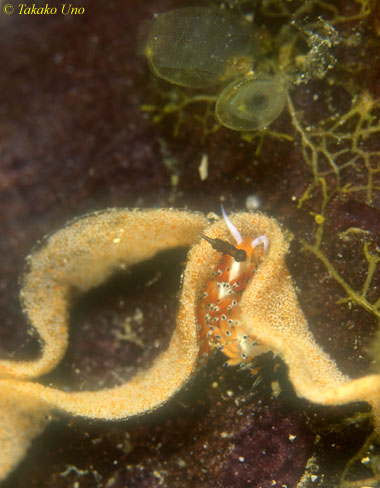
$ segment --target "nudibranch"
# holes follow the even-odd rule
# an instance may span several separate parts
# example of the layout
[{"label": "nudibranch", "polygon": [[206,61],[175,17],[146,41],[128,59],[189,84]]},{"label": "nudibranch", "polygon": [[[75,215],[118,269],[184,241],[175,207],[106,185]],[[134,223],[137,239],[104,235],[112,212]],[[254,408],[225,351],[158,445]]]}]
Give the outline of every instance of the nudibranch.
[{"label": "nudibranch", "polygon": [[228,242],[217,238],[211,238],[203,234],[200,235],[218,252],[223,254],[218,264],[212,278],[204,288],[197,315],[200,346],[200,360],[202,361],[208,357],[211,349],[221,349],[228,359],[227,364],[233,366],[238,364],[242,367],[251,362],[254,357],[269,350],[266,346],[259,344],[249,336],[246,328],[240,317],[240,299],[248,282],[253,276],[261,261],[268,252],[269,245],[268,238],[264,235],[256,237],[248,236],[242,237],[239,231],[231,222],[222,206],[223,217],[236,243],[235,246]]}]

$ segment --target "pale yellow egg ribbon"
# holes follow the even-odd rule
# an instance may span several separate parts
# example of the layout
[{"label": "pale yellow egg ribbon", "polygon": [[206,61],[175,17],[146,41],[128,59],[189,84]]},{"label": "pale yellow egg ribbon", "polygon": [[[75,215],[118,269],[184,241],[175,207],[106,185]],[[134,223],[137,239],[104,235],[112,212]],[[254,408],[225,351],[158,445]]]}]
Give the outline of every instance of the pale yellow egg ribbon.
[{"label": "pale yellow egg ribbon", "polygon": [[[229,240],[230,235],[223,220],[209,226],[206,217],[199,213],[169,209],[151,210],[110,209],[79,218],[46,239],[28,257],[28,269],[24,276],[21,294],[26,314],[42,340],[42,355],[33,361],[1,360],[0,366],[0,480],[5,478],[23,457],[32,440],[45,426],[49,412],[55,410],[86,417],[114,420],[132,417],[158,408],[184,386],[197,366],[198,345],[196,313],[202,288],[210,278],[220,256],[206,241],[200,242],[199,234],[206,231],[208,236]],[[139,373],[122,385],[97,391],[68,392],[41,385],[34,378],[51,371],[62,358],[67,346],[70,291],[72,287],[85,291],[102,283],[117,269],[123,269],[154,256],[158,252],[179,246],[191,246],[185,268],[175,328],[167,350],[161,352],[151,367]],[[339,371],[336,364],[314,340],[297,299],[292,281],[285,263],[288,244],[280,225],[276,220],[259,213],[240,213],[231,216],[231,220],[243,235],[265,235],[269,241],[269,252],[248,284],[240,301],[242,317],[250,336],[280,356],[288,366],[290,379],[298,396],[323,405],[337,405],[357,401],[366,401],[373,407],[376,429],[380,432],[380,375],[368,375],[353,381]]]}]

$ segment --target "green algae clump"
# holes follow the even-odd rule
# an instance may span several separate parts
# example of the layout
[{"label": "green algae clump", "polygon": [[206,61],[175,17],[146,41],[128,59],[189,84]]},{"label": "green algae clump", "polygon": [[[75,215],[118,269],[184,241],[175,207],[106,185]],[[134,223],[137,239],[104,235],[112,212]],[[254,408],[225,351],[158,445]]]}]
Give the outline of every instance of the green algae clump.
[{"label": "green algae clump", "polygon": [[192,88],[204,88],[215,85],[250,71],[252,64],[253,43],[252,34],[252,25],[236,16],[214,8],[200,7],[188,7],[173,10],[159,15],[153,22],[145,45],[144,52],[149,62],[150,67],[155,75],[177,85]]},{"label": "green algae clump", "polygon": [[283,109],[285,104],[285,92],[281,83],[274,79],[268,79],[264,80],[260,79],[249,78],[232,82],[223,89],[217,100],[215,110],[215,114],[219,122],[230,129],[242,131],[250,131],[260,129],[270,124],[279,116]]}]

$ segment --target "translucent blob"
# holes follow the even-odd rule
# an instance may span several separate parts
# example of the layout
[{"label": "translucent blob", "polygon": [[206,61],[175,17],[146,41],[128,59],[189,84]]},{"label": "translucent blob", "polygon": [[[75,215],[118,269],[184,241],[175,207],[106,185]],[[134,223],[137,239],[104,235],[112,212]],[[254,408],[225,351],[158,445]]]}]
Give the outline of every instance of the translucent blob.
[{"label": "translucent blob", "polygon": [[215,113],[218,120],[221,124],[231,129],[242,131],[250,131],[262,128],[273,122],[280,114],[284,108],[285,100],[285,92],[280,82],[273,79],[260,80],[249,78],[232,82],[225,87],[220,94],[216,102]]},{"label": "translucent blob", "polygon": [[152,24],[145,46],[144,52],[149,62],[150,67],[157,76],[178,85],[194,88],[203,88],[221,83],[234,77],[241,76],[251,70],[253,46],[252,33],[252,24],[221,10],[205,7],[189,7],[173,10],[158,16]]}]

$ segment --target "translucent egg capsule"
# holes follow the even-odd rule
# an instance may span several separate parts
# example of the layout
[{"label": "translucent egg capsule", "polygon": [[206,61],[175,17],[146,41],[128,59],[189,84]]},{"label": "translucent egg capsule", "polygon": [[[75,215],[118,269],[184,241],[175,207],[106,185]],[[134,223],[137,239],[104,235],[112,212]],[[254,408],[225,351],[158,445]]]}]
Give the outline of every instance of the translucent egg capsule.
[{"label": "translucent egg capsule", "polygon": [[153,22],[147,37],[144,52],[149,62],[151,70],[159,77],[181,86],[193,88],[205,88],[244,74],[251,70],[253,47],[252,24],[221,10],[205,7],[188,7],[173,10],[158,16]]},{"label": "translucent egg capsule", "polygon": [[279,116],[283,109],[285,104],[285,92],[280,82],[274,79],[264,79],[245,78],[237,81],[233,81],[224,88],[218,97],[215,109],[215,113],[218,120],[221,124],[233,130],[246,131],[256,130],[264,127],[270,124]]}]

